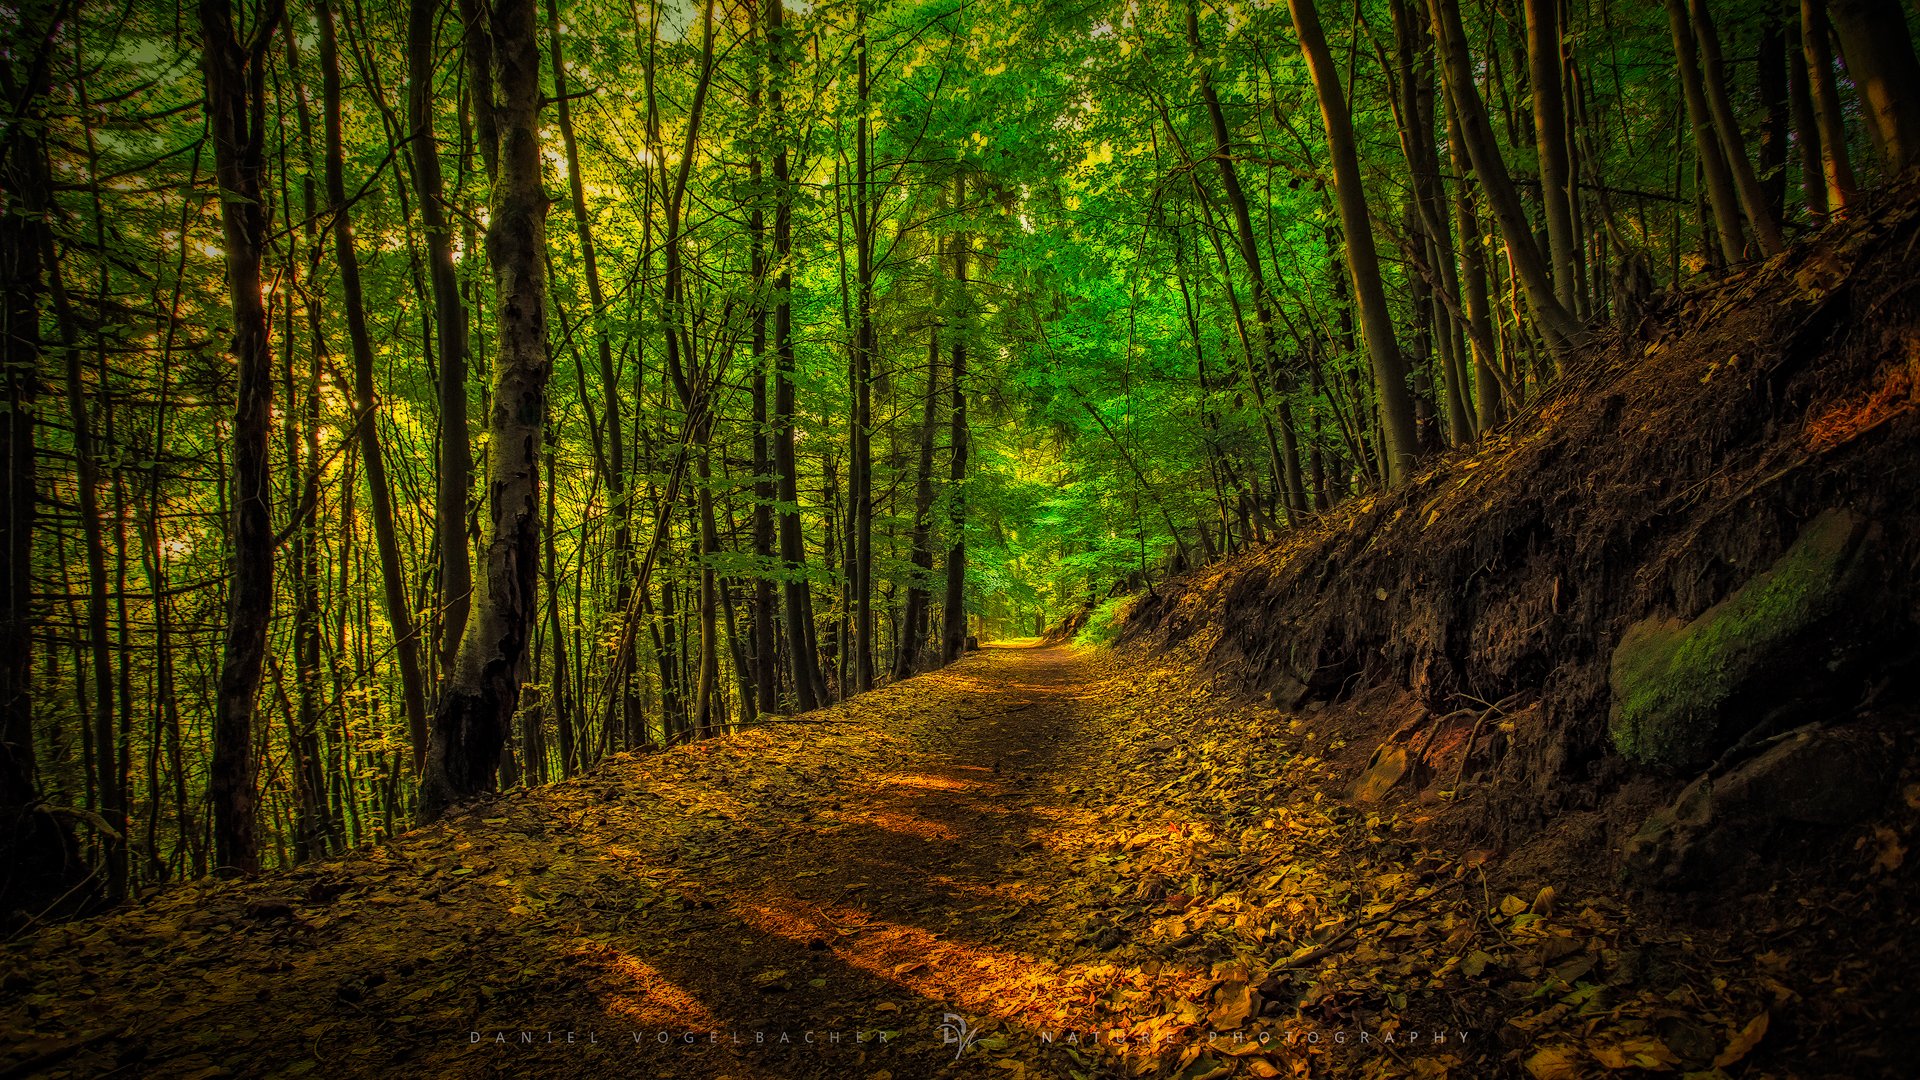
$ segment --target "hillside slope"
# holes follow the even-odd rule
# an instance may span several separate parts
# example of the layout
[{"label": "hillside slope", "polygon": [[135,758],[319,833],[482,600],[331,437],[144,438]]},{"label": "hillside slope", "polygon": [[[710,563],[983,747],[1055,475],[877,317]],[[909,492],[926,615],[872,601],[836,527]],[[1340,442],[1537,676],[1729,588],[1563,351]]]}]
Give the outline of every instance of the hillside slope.
[{"label": "hillside slope", "polygon": [[[1537,705],[1500,756],[1501,823],[1539,825],[1558,809],[1591,801],[1593,788],[1566,779],[1616,774],[1619,754],[1608,738],[1609,662],[1626,628],[1647,617],[1694,618],[1770,566],[1822,510],[1843,508],[1873,527],[1874,635],[1889,651],[1911,646],[1920,519],[1914,466],[1920,452],[1920,280],[1911,271],[1920,243],[1920,208],[1911,187],[1856,224],[1831,229],[1776,259],[1675,299],[1659,317],[1586,351],[1559,382],[1471,456],[1450,455],[1392,494],[1359,499],[1306,530],[1171,584],[1134,606],[1131,638],[1190,647],[1286,704],[1337,699],[1378,683],[1405,686],[1438,712],[1479,701]],[[1874,657],[1867,667],[1881,675],[1911,654]],[[1860,699],[1822,703],[1844,711]]]},{"label": "hillside slope", "polygon": [[[1920,800],[1912,754],[1920,713],[1914,675],[1920,605],[1920,281],[1920,194],[1911,185],[1770,261],[1666,301],[1655,315],[1584,350],[1558,382],[1472,455],[1446,456],[1398,491],[1356,500],[1310,528],[1170,583],[1133,605],[1126,640],[1187,655],[1338,736],[1351,801],[1416,804],[1428,838],[1503,849],[1510,879],[1573,877],[1640,897],[1681,927],[1734,918],[1729,950],[1834,967],[1826,990],[1908,1009],[1903,970],[1920,949],[1911,932],[1915,869],[1905,857]],[[1848,1036],[1883,1051],[1886,1030]]]}]

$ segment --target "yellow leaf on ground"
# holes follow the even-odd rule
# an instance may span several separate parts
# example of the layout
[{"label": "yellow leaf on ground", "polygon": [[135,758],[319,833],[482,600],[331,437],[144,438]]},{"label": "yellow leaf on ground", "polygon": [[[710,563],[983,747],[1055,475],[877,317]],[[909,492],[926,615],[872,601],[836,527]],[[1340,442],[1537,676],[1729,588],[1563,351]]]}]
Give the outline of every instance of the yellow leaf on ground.
[{"label": "yellow leaf on ground", "polygon": [[1564,1045],[1542,1047],[1524,1060],[1523,1067],[1534,1080],[1578,1080],[1582,1073],[1583,1055],[1576,1047]]},{"label": "yellow leaf on ground", "polygon": [[1215,1030],[1231,1030],[1243,1025],[1253,1008],[1253,994],[1245,981],[1233,980],[1223,984],[1215,993],[1215,1006],[1208,1015],[1208,1022]]},{"label": "yellow leaf on ground", "polygon": [[1770,1013],[1763,1011],[1757,1015],[1732,1037],[1727,1045],[1713,1061],[1715,1068],[1725,1068],[1738,1062],[1751,1052],[1766,1034],[1770,1021]]},{"label": "yellow leaf on ground", "polygon": [[1648,1037],[1631,1038],[1609,1046],[1590,1046],[1589,1050],[1597,1062],[1610,1069],[1637,1069],[1657,1071],[1668,1071],[1680,1062],[1678,1058],[1662,1041]]}]

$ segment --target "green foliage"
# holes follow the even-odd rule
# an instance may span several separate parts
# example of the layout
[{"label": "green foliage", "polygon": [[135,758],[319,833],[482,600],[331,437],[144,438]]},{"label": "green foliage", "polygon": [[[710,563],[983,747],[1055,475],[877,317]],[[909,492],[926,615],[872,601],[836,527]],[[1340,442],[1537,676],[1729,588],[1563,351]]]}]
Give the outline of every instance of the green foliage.
[{"label": "green foliage", "polygon": [[[1027,635],[1102,596],[1253,545],[1379,481],[1373,376],[1353,338],[1348,278],[1313,92],[1285,4],[1199,5],[1191,44],[1184,1],[850,0],[787,4],[777,68],[756,5],[714,5],[715,65],[700,130],[687,138],[702,67],[702,5],[558,2],[582,197],[604,299],[591,298],[555,101],[544,107],[550,352],[541,591],[527,666],[545,710],[519,738],[558,775],[562,716],[580,761],[677,731],[698,666],[700,584],[717,581],[717,691],[728,719],[742,716],[761,583],[802,585],[831,695],[846,688],[856,194],[873,217],[871,555],[878,652],[899,649],[911,592],[942,608],[949,553],[965,544],[964,613],[982,636]],[[13,624],[31,629],[37,783],[54,805],[89,806],[102,752],[118,755],[153,877],[205,869],[204,771],[226,605],[234,383],[222,238],[192,12],[169,5],[76,5],[58,28],[28,25],[63,6],[30,2],[0,12],[22,81],[36,42],[51,42],[42,101],[18,85],[16,131],[45,134],[45,214],[3,188],[4,213],[47,221],[68,312],[37,293],[40,352],[17,366],[34,386],[32,588]],[[410,810],[410,750],[357,430],[372,423],[385,448],[399,552],[398,595],[421,628],[429,697],[445,673],[439,540],[441,378],[407,115],[408,6],[340,4],[343,165],[374,353],[378,410],[368,419],[354,405],[332,215],[314,201],[323,171],[314,8],[297,4],[263,48],[269,232],[265,287],[274,357],[273,524],[282,539],[260,730],[263,813],[290,821],[297,798],[286,731],[311,716],[328,769],[328,800],[354,842],[391,830]],[[1570,10],[1567,63],[1579,76],[1581,198],[1595,319],[1616,317],[1610,275],[1630,265],[1674,286],[1715,265],[1658,4]],[[1408,137],[1430,141],[1442,162],[1443,218],[1461,196],[1480,214],[1478,249],[1448,220],[1439,229],[1488,271],[1494,356],[1511,396],[1530,399],[1554,373],[1476,193],[1449,161],[1444,109],[1408,122],[1401,80],[1433,69],[1424,37],[1401,65],[1390,2],[1323,13],[1344,77],[1394,325],[1412,362],[1431,447],[1474,441],[1445,414],[1446,396],[1491,385],[1434,360],[1445,315],[1416,267]],[[442,18],[428,96],[471,355],[465,386],[475,471],[484,472],[494,310],[485,236],[491,197],[456,19]],[[1466,0],[1463,9],[1499,141],[1534,216],[1539,198],[1522,29],[1510,7]],[[768,501],[762,444],[780,433],[753,395],[776,365],[761,319],[791,303],[796,496]],[[1754,76],[1776,6],[1742,2],[1720,16],[1734,99],[1757,134],[1765,110]],[[109,553],[96,576],[80,541],[73,407],[93,419]],[[703,462],[667,501],[679,446],[699,429],[673,382],[666,338],[679,329],[674,359],[711,389]],[[112,678],[95,679],[82,616],[90,585],[111,596]],[[1238,249],[1221,164],[1236,166],[1267,295],[1258,295]],[[964,348],[971,464],[953,479],[951,355]],[[756,552],[753,518],[763,507],[798,522],[802,559]],[[680,177],[684,295],[666,296],[667,205]],[[1769,165],[1792,229],[1807,224],[1799,162]],[[294,607],[319,609],[317,674],[294,663]],[[465,491],[468,549],[484,559],[488,485]],[[1222,156],[1196,87],[1202,70],[1218,93],[1232,152]],[[103,750],[90,697],[101,684],[121,693]],[[609,484],[613,413],[622,416],[624,503]],[[792,258],[770,269],[772,224],[789,207]],[[867,33],[870,91],[859,95],[856,26]],[[699,496],[714,505],[716,544],[700,543]],[[931,438],[927,510],[919,506],[922,437]],[[865,178],[853,136],[863,115],[872,132]],[[1869,144],[1853,109],[1848,148],[1865,164]],[[1099,641],[1124,605],[1110,600],[1088,637]],[[1304,502],[1285,505],[1290,451]],[[625,593],[649,558],[645,601]],[[790,183],[774,181],[774,154],[788,155]]]},{"label": "green foliage", "polygon": [[1126,619],[1137,597],[1130,594],[1122,594],[1108,599],[1097,605],[1090,614],[1085,624],[1074,639],[1076,645],[1091,647],[1105,647],[1113,644],[1118,640]]}]

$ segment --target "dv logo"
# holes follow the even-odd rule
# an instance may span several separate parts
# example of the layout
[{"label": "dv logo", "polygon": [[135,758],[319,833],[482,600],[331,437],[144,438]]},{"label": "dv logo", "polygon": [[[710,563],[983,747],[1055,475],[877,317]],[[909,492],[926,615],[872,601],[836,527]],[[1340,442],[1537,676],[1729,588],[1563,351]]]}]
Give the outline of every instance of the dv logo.
[{"label": "dv logo", "polygon": [[972,1030],[967,1020],[962,1016],[946,1012],[939,1027],[943,1045],[956,1045],[955,1061],[957,1062],[965,1052],[978,1038],[979,1032]]}]

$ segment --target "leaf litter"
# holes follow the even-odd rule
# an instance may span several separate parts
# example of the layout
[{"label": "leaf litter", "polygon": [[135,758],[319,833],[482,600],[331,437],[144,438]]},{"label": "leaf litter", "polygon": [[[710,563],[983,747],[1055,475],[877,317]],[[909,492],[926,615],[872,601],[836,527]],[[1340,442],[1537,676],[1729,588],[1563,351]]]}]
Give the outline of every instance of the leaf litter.
[{"label": "leaf litter", "polygon": [[1292,715],[1197,681],[1180,657],[1051,648],[990,650],[819,714],[835,724],[769,724],[666,753],[621,756],[568,781],[504,795],[384,845],[252,881],[183,885],[101,918],[43,929],[0,952],[0,1075],[363,1075],[403,1068],[442,1075],[861,1076],[1230,1077],[1523,1075],[1552,1080],[1623,1070],[1731,1077],[1765,1043],[1773,1013],[1798,1001],[1777,955],[1740,969],[1684,936],[1645,928],[1618,898],[1544,885],[1512,892],[1491,850],[1453,850],[1419,828],[1428,816],[1350,799],[1368,762],[1328,715]]}]

